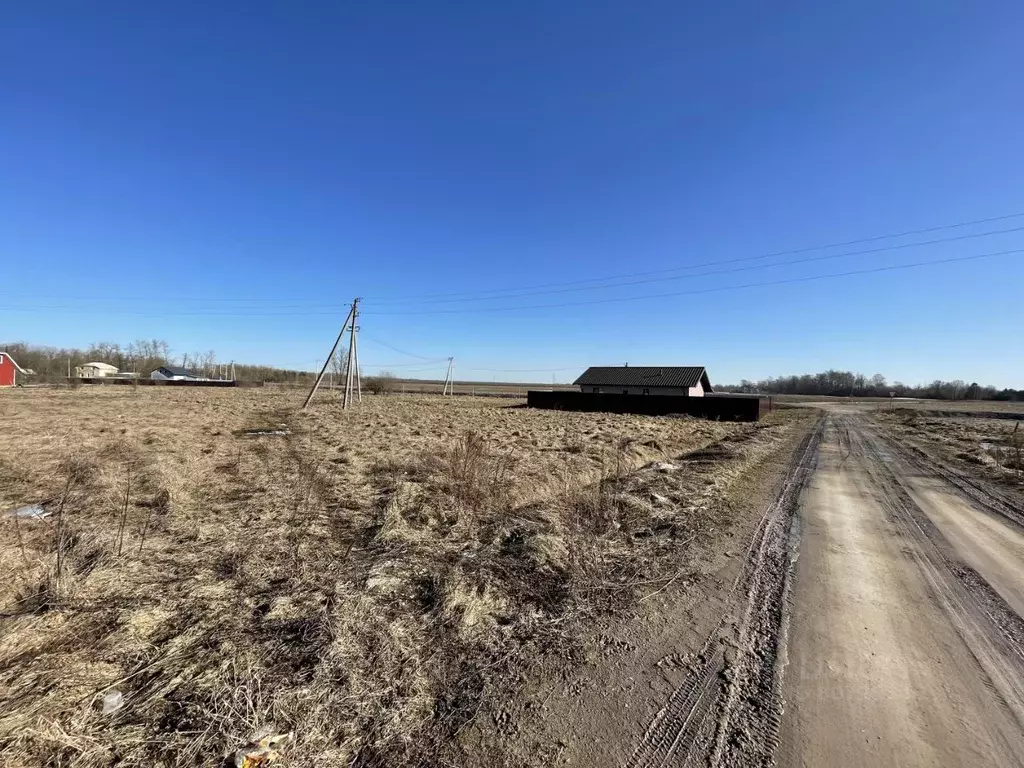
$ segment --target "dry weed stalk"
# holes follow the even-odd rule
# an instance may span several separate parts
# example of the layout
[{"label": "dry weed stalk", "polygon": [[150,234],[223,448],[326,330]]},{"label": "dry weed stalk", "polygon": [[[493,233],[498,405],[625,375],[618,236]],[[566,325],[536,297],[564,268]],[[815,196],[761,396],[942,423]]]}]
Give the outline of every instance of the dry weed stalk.
[{"label": "dry weed stalk", "polygon": [[123,548],[124,533],[126,528],[130,497],[132,480],[132,466],[130,463],[125,465],[125,488],[122,508],[119,523],[117,537],[117,557],[121,557]]},{"label": "dry weed stalk", "polygon": [[15,513],[14,518],[17,540],[23,563],[26,569],[30,568],[25,546],[25,545],[21,527],[20,515],[16,514]]},{"label": "dry weed stalk", "polygon": [[91,481],[94,468],[92,464],[80,458],[72,457],[61,462],[57,471],[64,476],[64,481],[55,517],[57,523],[56,540],[56,568],[54,586],[57,592],[61,592],[67,551],[70,543],[69,528],[67,518],[73,498],[73,494],[81,487],[85,486]]}]

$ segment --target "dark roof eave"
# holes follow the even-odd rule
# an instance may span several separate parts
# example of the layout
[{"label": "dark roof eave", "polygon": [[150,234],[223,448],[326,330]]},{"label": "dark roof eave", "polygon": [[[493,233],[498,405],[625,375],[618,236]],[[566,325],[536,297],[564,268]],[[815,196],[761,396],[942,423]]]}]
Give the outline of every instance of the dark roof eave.
[{"label": "dark roof eave", "polygon": [[580,386],[624,386],[688,388],[701,384],[706,388],[710,388],[710,381],[704,366],[592,366],[576,379],[574,384]]}]

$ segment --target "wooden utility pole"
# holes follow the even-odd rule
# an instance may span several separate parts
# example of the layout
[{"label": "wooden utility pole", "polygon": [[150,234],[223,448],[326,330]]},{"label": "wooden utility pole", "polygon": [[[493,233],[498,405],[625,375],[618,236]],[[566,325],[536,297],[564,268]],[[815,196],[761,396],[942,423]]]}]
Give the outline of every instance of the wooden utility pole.
[{"label": "wooden utility pole", "polygon": [[358,309],[359,297],[354,299],[350,315],[350,342],[348,351],[346,383],[342,408],[347,409],[352,401],[353,393],[355,388],[359,397],[358,390],[360,383],[358,378],[356,356],[356,340]]},{"label": "wooden utility pole", "polygon": [[453,357],[448,357],[448,365],[442,392],[443,397],[445,395],[453,396],[454,392],[454,378],[453,380],[454,366]]},{"label": "wooden utility pole", "polygon": [[[303,405],[303,409],[307,408],[314,396],[321,382],[327,368],[331,361],[334,357],[341,340],[350,323],[353,319],[356,304],[354,302],[325,362],[318,375]],[[354,301],[358,302],[358,298]]]},{"label": "wooden utility pole", "polygon": [[351,344],[353,353],[355,386],[356,401],[361,403],[361,377],[358,354],[357,335],[358,328],[355,324],[355,317],[353,323],[352,337]]}]

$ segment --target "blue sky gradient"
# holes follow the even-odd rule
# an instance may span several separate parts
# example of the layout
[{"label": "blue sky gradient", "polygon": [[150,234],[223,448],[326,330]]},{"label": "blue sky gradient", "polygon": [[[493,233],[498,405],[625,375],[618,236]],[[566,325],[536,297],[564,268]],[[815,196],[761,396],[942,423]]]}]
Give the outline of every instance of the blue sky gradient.
[{"label": "blue sky gradient", "polygon": [[[675,2],[365,3],[7,3],[0,12],[0,226],[0,340],[78,347],[99,340],[166,339],[176,353],[214,349],[222,359],[312,368],[327,350],[353,296],[364,296],[363,366],[429,377],[445,367],[422,360],[455,355],[459,378],[535,381],[569,380],[589,364],[704,364],[718,382],[838,367],[913,382],[949,377],[1015,387],[1024,384],[1023,252],[910,269],[744,288],[734,286],[1024,249],[1023,217],[859,245],[667,273],[657,283],[561,285],[579,290],[502,298],[502,291],[705,264],[1024,212],[1023,6],[1019,3],[883,2],[695,5]],[[777,266],[778,262],[954,237],[956,241]],[[687,295],[624,301],[618,299],[689,291]]]}]

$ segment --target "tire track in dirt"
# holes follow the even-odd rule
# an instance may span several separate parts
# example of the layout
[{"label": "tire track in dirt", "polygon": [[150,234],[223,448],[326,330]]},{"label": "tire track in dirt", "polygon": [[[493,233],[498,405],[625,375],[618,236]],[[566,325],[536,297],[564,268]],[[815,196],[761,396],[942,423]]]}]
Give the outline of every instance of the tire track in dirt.
[{"label": "tire track in dirt", "polygon": [[[760,754],[760,764],[769,765],[776,743],[782,702],[775,668],[778,655],[779,628],[784,616],[788,566],[788,541],[792,516],[798,496],[813,468],[823,425],[823,419],[805,440],[777,498],[764,513],[748,547],[744,565],[730,589],[733,609],[724,615],[707,638],[700,652],[691,660],[689,672],[652,720],[627,763],[625,768],[661,768],[667,765],[732,765],[738,751]],[[728,623],[730,617],[738,620],[734,627]]]},{"label": "tire track in dirt", "polygon": [[858,432],[858,446],[871,461],[866,464],[878,486],[885,488],[886,510],[909,538],[918,543],[911,553],[967,646],[1013,713],[1019,723],[1024,727],[1024,619],[1016,613],[978,572],[957,557],[946,539],[913,498],[901,477],[892,468],[900,464],[882,460],[895,455],[906,455],[900,447],[871,430],[863,429]]},{"label": "tire track in dirt", "polygon": [[991,485],[983,485],[961,472],[934,459],[918,446],[912,445],[903,445],[893,441],[889,443],[909,465],[926,474],[932,474],[943,480],[971,503],[1000,517],[1020,530],[1024,530],[1024,511],[1016,500],[1009,495]]},{"label": "tire track in dirt", "polygon": [[[916,583],[933,604],[917,635],[933,622],[946,625],[942,639],[919,647],[914,636],[901,636],[902,626],[889,628],[888,642],[910,644],[905,652],[918,663],[943,664],[934,653],[953,653],[949,679],[939,689],[957,693],[957,702],[932,711],[924,728],[947,730],[932,753],[920,733],[896,749],[914,765],[938,759],[944,764],[963,764],[963,756],[986,744],[992,764],[1017,764],[1013,756],[1024,742],[1024,621],[977,570],[964,561],[917,501],[907,478],[916,474],[938,479],[969,501],[977,515],[992,513],[1011,526],[1019,526],[1024,512],[1008,500],[927,457],[878,433],[859,415],[830,414],[807,440],[776,501],[767,509],[750,543],[744,566],[731,588],[730,608],[708,636],[700,652],[690,659],[688,674],[651,721],[625,768],[663,768],[667,766],[770,766],[779,758],[791,579],[796,548],[790,538],[797,498],[820,461],[820,442],[827,429],[833,442],[831,472],[846,477],[844,488],[865,497],[847,497],[862,517],[848,533],[865,538],[850,541],[847,557],[896,557],[873,564],[876,588],[903,590]],[[845,752],[829,752],[827,732],[816,734],[818,752],[810,756],[788,750],[783,760],[791,764],[827,757],[869,764],[880,757],[877,746],[857,755],[845,722],[832,722]],[[906,703],[911,720],[931,706],[913,694],[919,687],[944,678],[944,666],[929,670],[920,682],[914,675],[897,683],[894,712]],[[971,732],[955,713],[963,707],[980,706],[990,719],[985,729],[959,744],[957,734]],[[877,544],[890,554],[860,554],[856,547]],[[882,524],[899,537],[893,541],[877,540]],[[881,617],[894,608],[883,602],[872,613]],[[851,705],[871,708],[871,695]],[[889,585],[889,578],[910,579],[905,583]],[[844,621],[849,622],[859,612],[855,609]],[[857,695],[858,689],[835,695]],[[902,592],[893,601],[908,599]],[[888,668],[882,663],[873,674]]]},{"label": "tire track in dirt", "polygon": [[[966,765],[1019,765],[1024,741],[1024,621],[952,542],[946,536],[975,530],[979,519],[992,513],[1003,522],[991,525],[1015,526],[1021,511],[971,481],[883,435],[860,414],[839,412],[829,415],[824,463],[800,514],[809,525],[797,577],[794,611],[796,629],[789,652],[795,668],[787,672],[783,746],[776,758],[784,765],[835,764]],[[945,488],[968,501],[955,507],[961,518],[941,531],[935,522],[935,497],[920,492],[920,487]],[[1019,586],[1004,570],[989,573]],[[990,562],[978,561],[982,568],[993,568]]]}]

